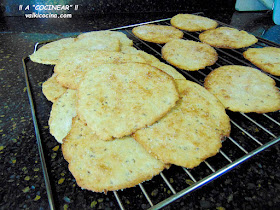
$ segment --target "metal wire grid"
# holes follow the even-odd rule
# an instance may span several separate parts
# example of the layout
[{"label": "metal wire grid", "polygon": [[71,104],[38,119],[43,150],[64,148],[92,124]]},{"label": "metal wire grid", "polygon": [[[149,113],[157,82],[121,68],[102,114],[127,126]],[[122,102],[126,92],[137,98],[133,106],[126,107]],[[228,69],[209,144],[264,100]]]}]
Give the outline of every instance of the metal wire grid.
[{"label": "metal wire grid", "polygon": [[[266,143],[263,143],[247,131],[235,121],[231,118],[231,124],[238,128],[240,132],[244,133],[253,141],[258,144],[258,148],[251,151],[246,150],[245,148],[234,139],[232,137],[228,137],[228,140],[232,142],[236,147],[236,149],[241,150],[244,155],[241,158],[233,160],[222,150],[220,150],[220,154],[221,154],[229,164],[218,170],[215,170],[216,167],[211,165],[206,159],[203,163],[209,168],[212,173],[208,176],[200,180],[199,181],[195,179],[190,170],[182,167],[186,174],[194,183],[194,184],[178,192],[176,192],[168,180],[162,172],[160,175],[173,194],[173,195],[166,199],[156,204],[154,204],[141,183],[139,186],[151,206],[150,210],[151,209],[156,209],[161,208],[167,205],[177,199],[206,184],[207,183],[217,178],[243,162],[248,159],[272,145],[276,144],[280,139],[280,138],[276,136],[280,134],[275,134],[270,131],[255,120],[251,118],[248,114],[242,113],[238,113],[250,121],[269,135],[274,139]],[[237,50],[230,50],[230,52],[226,52],[228,50],[216,49],[219,54],[219,61],[223,61],[225,64],[217,62],[215,66],[234,65],[236,61],[239,65],[242,64],[246,66],[256,67],[251,64],[243,59],[236,57],[233,53],[237,54],[242,57],[242,52]],[[125,29],[125,31],[129,36],[133,37],[135,41],[148,48],[156,55],[161,58],[161,49],[163,45],[157,43],[156,46],[159,48],[155,49],[155,44],[152,44],[144,41],[136,37],[131,33],[131,29],[127,28],[117,28],[120,29]],[[279,47],[279,45],[275,43],[269,41],[258,37],[259,41],[256,45],[260,47],[269,46]],[[188,72],[177,69],[180,72],[186,77],[196,82],[201,85],[203,85],[200,79],[198,79],[192,74]],[[191,33],[183,31],[186,38],[192,40],[199,41],[198,36],[200,32]],[[150,23],[164,25],[171,25],[169,22],[170,19],[166,19],[159,21],[149,22]],[[270,121],[280,126],[280,123],[275,119],[266,114],[261,114],[264,116]],[[115,195],[122,210],[124,208],[120,198],[116,192],[114,192]],[[205,78],[207,74],[200,70],[198,73]],[[280,78],[270,75],[274,80],[279,81]],[[230,26],[218,21],[220,25],[225,26]],[[214,69],[211,67],[206,68],[211,71]],[[138,44],[134,46],[141,50]],[[230,59],[222,57],[224,55],[230,58]],[[138,25],[134,25],[134,27]]]},{"label": "metal wire grid", "polygon": [[[245,143],[236,138],[230,136],[223,142],[223,147],[219,153],[226,163],[222,166],[217,165],[213,161],[210,163],[211,158],[205,161],[199,166],[195,170],[200,170],[203,164],[211,173],[208,175],[201,177],[193,175],[193,169],[190,170],[186,168],[181,167],[187,178],[191,180],[191,184],[185,188],[178,191],[173,185],[166,175],[164,175],[165,171],[160,173],[161,182],[165,183],[172,195],[158,202],[154,202],[152,197],[145,188],[146,182],[138,185],[145,198],[149,204],[151,209],[159,209],[169,204],[177,199],[214,180],[243,162],[255,155],[280,141],[279,133],[277,131],[280,125],[279,120],[280,116],[279,111],[272,114],[259,114],[256,116],[250,114],[240,113],[230,113],[231,123],[238,135],[241,134],[250,140]],[[139,25],[150,23],[165,25],[170,25],[170,18],[160,20],[116,28],[111,30],[120,30],[128,35],[134,42],[136,48],[146,51],[161,59],[161,49],[163,45],[150,43],[143,41],[136,37],[131,32],[132,28]],[[49,200],[50,208],[54,209],[54,204],[50,187],[47,170],[42,149],[40,136],[36,119],[31,93],[29,86],[28,75],[25,63],[27,58],[22,59],[28,94],[29,98],[39,151],[41,158],[42,166]],[[242,56],[242,51],[238,50],[228,50],[216,49],[219,55],[219,59],[215,65],[217,67],[225,65],[229,65],[236,64],[255,67],[250,63],[244,60]],[[212,71],[214,67],[207,67],[206,70],[200,70],[195,73],[184,71],[177,69],[180,72],[188,79],[192,80],[203,86],[203,79],[207,76],[207,72]],[[248,122],[261,131],[262,135],[269,139],[268,141],[258,136],[239,121],[240,117]],[[256,45],[258,47],[271,46],[280,47],[280,45],[258,37],[259,41]],[[121,191],[114,191],[113,193],[121,210],[126,208],[121,195]],[[184,30],[184,39],[190,39],[195,41],[199,41],[198,36],[199,32],[189,33]],[[232,145],[234,145],[234,152],[228,152],[226,146],[224,146],[225,142],[230,142],[232,151]],[[278,83],[279,83],[279,78],[271,75],[269,75]],[[272,124],[274,125],[274,130],[267,126]],[[229,26],[227,25],[218,21],[221,26]],[[262,124],[263,120],[267,121],[265,126]],[[262,117],[262,121],[258,120],[260,116]],[[238,115],[237,119],[234,118]],[[239,153],[240,155],[234,156]],[[35,49],[37,48],[37,43]]]}]

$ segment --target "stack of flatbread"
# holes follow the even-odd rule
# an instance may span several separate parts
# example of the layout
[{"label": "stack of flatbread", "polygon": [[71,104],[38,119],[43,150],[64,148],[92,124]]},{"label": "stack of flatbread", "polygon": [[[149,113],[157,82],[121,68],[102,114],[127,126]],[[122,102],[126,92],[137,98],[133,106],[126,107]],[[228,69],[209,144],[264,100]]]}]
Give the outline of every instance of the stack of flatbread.
[{"label": "stack of flatbread", "polygon": [[[222,104],[204,88],[192,82],[188,81],[173,67],[162,62],[154,56],[133,47],[133,42],[120,32],[102,31],[85,33],[75,38],[62,39],[43,46],[36,52],[29,57],[34,61],[49,64],[54,64],[54,73],[42,86],[43,92],[47,99],[53,102],[49,120],[50,132],[62,146],[63,155],[69,164],[69,169],[78,183],[82,188],[98,192],[128,188],[150,179],[172,164],[178,165],[190,168],[197,166],[205,159],[216,154],[221,146],[221,141],[224,137],[229,135],[230,129],[229,119]],[[54,47],[57,54],[48,53]],[[99,39],[111,41],[98,42]]]},{"label": "stack of flatbread", "polygon": [[[132,41],[124,33],[115,31],[96,31],[81,34],[76,38],[67,38],[52,42],[43,46],[30,56],[31,61],[55,65],[53,74],[42,86],[42,90],[47,99],[53,103],[49,120],[49,131],[62,146],[62,151],[65,159],[69,164],[69,169],[80,187],[97,192],[112,191],[132,187],[155,176],[172,164],[189,168],[196,167],[207,158],[217,154],[222,145],[222,140],[230,134],[230,120],[225,111],[229,107],[220,96],[224,91],[224,86],[216,85],[221,81],[216,79],[227,75],[220,76],[213,73],[207,78],[205,88],[193,82],[189,81],[173,67],[162,62],[156,57],[134,47]],[[214,48],[208,44],[181,39],[184,35],[179,29],[192,31],[213,30],[218,24],[214,21],[190,15],[180,15],[174,17],[171,22],[173,26],[160,26],[152,24],[136,27],[131,31],[140,39],[150,42],[165,44],[162,50],[162,57],[171,64],[184,70],[193,71],[201,69],[213,64],[218,60],[218,55]],[[270,79],[264,78],[255,82],[268,82],[271,89],[274,84]],[[246,74],[241,78],[251,77],[249,73],[240,70],[240,74]],[[278,96],[270,99],[279,101]],[[195,29],[185,28],[192,25]],[[221,89],[219,94],[216,86]],[[182,24],[185,20],[189,24]],[[247,89],[252,87],[243,85]],[[280,92],[274,91],[276,95]]]}]

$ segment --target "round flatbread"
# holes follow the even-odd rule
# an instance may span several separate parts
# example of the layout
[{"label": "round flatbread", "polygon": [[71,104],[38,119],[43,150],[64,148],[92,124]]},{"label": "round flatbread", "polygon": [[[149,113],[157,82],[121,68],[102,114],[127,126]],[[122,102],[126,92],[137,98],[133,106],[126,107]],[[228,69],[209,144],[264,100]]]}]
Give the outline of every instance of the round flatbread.
[{"label": "round flatbread", "polygon": [[78,89],[78,114],[99,137],[103,140],[111,140],[114,138],[120,138],[124,136],[129,135],[139,129],[152,124],[166,114],[175,104],[178,99],[178,93],[173,78],[167,74],[160,70],[147,64],[135,63],[126,63],[122,64],[105,64],[98,67],[93,71],[88,72],[85,76]]},{"label": "round flatbread", "polygon": [[72,119],[77,115],[76,108],[77,94],[76,90],[74,90],[68,89],[64,94],[53,103],[50,115],[49,122],[49,126],[50,132],[55,138],[59,143],[62,143],[63,138],[68,134],[71,129],[72,125]]},{"label": "round flatbread", "polygon": [[214,47],[220,48],[235,49],[247,47],[252,45],[259,41],[258,40],[254,35],[250,34],[249,34],[245,31],[240,31],[236,29],[228,27],[220,27],[218,28],[205,31],[199,35],[199,39],[203,42],[208,44]]},{"label": "round flatbread", "polygon": [[141,145],[155,157],[163,162],[177,165],[189,168],[192,168],[200,164],[203,160],[216,154],[221,147],[221,141],[225,136],[229,136],[230,130],[230,118],[226,115],[224,106],[218,101],[218,99],[201,86],[193,82],[185,80],[176,80],[180,98],[175,107],[160,120],[149,127],[138,130],[133,136]]},{"label": "round flatbread", "polygon": [[202,31],[216,28],[218,25],[219,24],[215,21],[211,19],[204,17],[196,15],[188,14],[178,14],[171,18],[170,23],[175,27],[184,30],[192,32],[198,31]]},{"label": "round flatbread", "polygon": [[101,38],[106,37],[117,38],[119,40],[121,47],[124,46],[131,46],[133,45],[133,41],[128,38],[124,33],[116,31],[105,30],[103,31],[93,31],[85,33],[80,34],[77,38],[79,39],[91,37],[97,37]]},{"label": "round flatbread", "polygon": [[71,44],[74,43],[75,39],[73,38],[62,38],[64,39],[57,40],[44,45],[31,55],[29,56],[32,61],[35,62],[45,64],[51,64],[53,65],[57,63],[59,59],[59,55],[62,50],[67,47]]},{"label": "round flatbread", "polygon": [[133,34],[139,38],[145,41],[162,44],[166,43],[170,41],[175,38],[182,38],[183,36],[183,32],[176,28],[171,26],[160,25],[150,24],[146,24],[148,25],[143,25],[136,27],[132,29]]},{"label": "round flatbread", "polygon": [[90,51],[99,50],[114,52],[116,52],[120,51],[120,42],[118,38],[114,37],[110,37],[106,36],[102,37],[96,36],[84,36],[86,37],[74,39],[76,41],[72,43],[66,48],[75,52],[77,49],[90,50]]},{"label": "round flatbread", "polygon": [[93,133],[91,129],[82,122],[77,119],[75,119],[71,130],[68,136],[63,140],[62,151],[65,159],[68,161],[70,170],[79,186],[85,189],[97,192],[104,192],[122,189],[132,187],[140,183],[150,179],[161,172],[165,168],[165,164],[151,156],[144,148],[131,137],[127,137],[120,139],[116,139],[113,141],[102,141]]},{"label": "round flatbread", "polygon": [[252,63],[264,71],[276,76],[280,76],[280,48],[272,47],[264,47],[262,48],[250,48],[243,53],[243,56],[247,59]]},{"label": "round flatbread", "polygon": [[214,64],[217,60],[218,59],[218,55],[214,48],[206,44],[198,42],[187,40],[179,39],[175,39],[165,44],[162,49],[162,56],[166,61],[175,66],[181,69],[191,71],[195,71],[200,69],[204,69],[206,66],[210,66]]},{"label": "round flatbread", "polygon": [[230,65],[228,66],[223,66],[218,68],[213,71],[206,77],[204,85],[206,89],[216,96],[224,105],[228,109],[232,111],[237,111],[246,113],[250,112],[263,113],[276,111],[280,109],[280,94],[278,89],[275,85],[275,81],[267,75],[256,69],[249,67],[234,65]]},{"label": "round flatbread", "polygon": [[63,94],[66,92],[67,88],[64,87],[58,83],[56,79],[57,75],[55,72],[49,79],[42,84],[42,91],[45,96],[49,101],[53,102]]},{"label": "round flatbread", "polygon": [[54,71],[57,75],[57,81],[63,86],[72,89],[77,89],[80,83],[83,79],[85,74],[89,71],[92,71],[96,67],[102,64],[109,63],[114,63],[133,62],[146,63],[145,59],[140,56],[132,54],[126,54],[119,52],[95,51],[77,50],[76,53],[69,56],[71,53],[67,54],[63,59],[62,57],[60,62],[55,66]]}]

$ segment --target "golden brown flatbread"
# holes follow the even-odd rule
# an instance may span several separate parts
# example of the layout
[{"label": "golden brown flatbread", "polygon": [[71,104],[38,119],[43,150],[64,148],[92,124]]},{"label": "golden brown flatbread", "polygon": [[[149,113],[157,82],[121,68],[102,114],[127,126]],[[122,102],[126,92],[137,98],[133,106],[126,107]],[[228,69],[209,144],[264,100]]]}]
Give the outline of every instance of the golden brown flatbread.
[{"label": "golden brown flatbread", "polygon": [[204,17],[196,15],[190,14],[178,14],[171,18],[170,22],[172,25],[173,26],[180,29],[192,32],[198,31],[202,31],[216,28],[218,25],[219,24],[215,21],[211,19]]},{"label": "golden brown flatbread", "polygon": [[206,66],[210,66],[214,64],[217,60],[218,59],[218,55],[214,48],[207,44],[202,43],[188,40],[179,39],[175,39],[165,44],[162,49],[162,56],[166,61],[175,66],[181,69],[189,71],[195,71],[200,69],[204,69]]},{"label": "golden brown flatbread", "polygon": [[116,52],[120,51],[121,47],[120,46],[120,42],[118,38],[114,37],[110,37],[106,36],[102,37],[96,36],[84,36],[86,37],[74,39],[76,41],[72,43],[66,48],[69,50],[75,51],[80,49],[93,51],[98,50],[114,52]]},{"label": "golden brown flatbread", "polygon": [[103,37],[114,38],[114,39],[117,38],[119,40],[121,47],[126,46],[131,46],[133,45],[133,41],[128,38],[124,33],[116,31],[104,30],[100,30],[102,31],[93,31],[80,34],[77,38],[80,39],[92,37],[97,37],[102,39]]},{"label": "golden brown flatbread", "polygon": [[64,39],[57,40],[44,45],[31,55],[29,56],[32,61],[35,62],[45,64],[51,64],[53,65],[57,63],[60,52],[66,47],[73,43],[74,43],[75,39],[73,38],[62,38]]},{"label": "golden brown flatbread", "polygon": [[134,35],[142,40],[155,43],[163,44],[168,42],[175,38],[182,38],[183,36],[183,32],[176,28],[171,26],[160,25],[150,24],[146,24],[148,25],[144,25],[138,26],[133,28],[132,31]]},{"label": "golden brown flatbread", "polygon": [[50,115],[49,122],[49,126],[50,132],[55,138],[59,143],[62,143],[63,138],[68,134],[71,129],[72,125],[72,120],[77,114],[76,110],[77,94],[76,90],[74,90],[68,89],[64,94],[53,103]]},{"label": "golden brown flatbread", "polygon": [[280,94],[278,89],[275,85],[275,81],[267,75],[256,69],[249,67],[234,65],[229,65],[220,67],[211,72],[206,78],[204,84],[205,88],[217,97],[224,105],[228,109],[232,111],[248,113],[249,112],[263,113],[276,111],[280,109]]},{"label": "golden brown flatbread", "polygon": [[272,47],[265,47],[261,48],[250,48],[243,53],[244,57],[258,67],[264,71],[276,76],[280,76],[280,48]]},{"label": "golden brown flatbread", "polygon": [[224,107],[216,97],[215,97],[203,87],[193,82],[186,80],[176,80],[180,98],[175,107],[160,120],[149,127],[138,130],[133,136],[141,145],[155,157],[163,162],[177,165],[189,168],[192,168],[200,164],[203,160],[216,154],[222,146],[221,141],[225,136],[229,136],[230,130],[230,120],[225,111]]},{"label": "golden brown flatbread", "polygon": [[203,42],[208,44],[214,47],[221,48],[235,49],[247,47],[252,45],[259,41],[258,40],[254,35],[250,34],[245,31],[240,31],[234,28],[226,27],[220,27],[218,28],[205,31],[199,35],[199,39]]},{"label": "golden brown flatbread", "polygon": [[175,104],[178,99],[178,93],[173,78],[164,72],[147,64],[135,63],[125,63],[121,64],[105,64],[98,67],[93,71],[89,71],[85,76],[78,89],[78,114],[99,137],[103,140],[111,140],[114,138],[120,138],[124,136],[129,135],[139,129],[148,126],[152,124],[166,114]]},{"label": "golden brown flatbread", "polygon": [[55,72],[49,79],[42,84],[42,91],[45,96],[49,101],[53,102],[63,94],[66,92],[67,88],[64,87],[59,84],[56,79],[57,75]]},{"label": "golden brown flatbread", "polygon": [[109,63],[114,63],[133,62],[146,63],[145,59],[140,56],[132,54],[126,54],[119,52],[95,51],[77,50],[76,53],[71,56],[66,56],[55,66],[54,71],[57,75],[57,81],[63,86],[72,89],[77,89],[80,83],[83,79],[85,74],[89,71],[92,71],[96,67],[102,64]]},{"label": "golden brown flatbread", "polygon": [[62,147],[64,158],[69,162],[69,169],[75,178],[78,185],[84,189],[85,189],[97,192],[104,192],[122,189],[132,187],[140,183],[150,179],[161,172],[165,168],[165,164],[151,156],[144,148],[131,137],[127,137],[120,139],[116,139],[113,141],[105,141],[101,140],[94,134],[90,128],[78,119],[75,119],[71,131],[64,140]]}]

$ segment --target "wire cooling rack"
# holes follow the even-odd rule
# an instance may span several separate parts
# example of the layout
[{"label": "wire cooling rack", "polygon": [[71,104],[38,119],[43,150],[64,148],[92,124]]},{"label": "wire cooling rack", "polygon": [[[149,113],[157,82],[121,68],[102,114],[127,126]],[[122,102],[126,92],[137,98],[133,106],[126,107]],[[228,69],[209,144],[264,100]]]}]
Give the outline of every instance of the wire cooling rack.
[{"label": "wire cooling rack", "polygon": [[[230,136],[223,143],[223,147],[217,155],[206,160],[197,167],[193,169],[188,169],[183,167],[173,166],[169,169],[162,172],[151,180],[140,184],[136,187],[119,191],[110,192],[106,195],[98,193],[81,191],[83,194],[88,193],[93,198],[97,200],[105,197],[105,205],[110,202],[110,206],[114,208],[127,209],[134,209],[140,206],[145,209],[159,209],[203,186],[216,179],[257,154],[280,141],[280,116],[279,111],[271,113],[261,114],[251,113],[245,114],[245,113],[226,111],[231,120],[232,131]],[[22,59],[23,67],[30,104],[39,151],[47,192],[48,199],[50,208],[61,207],[63,199],[74,200],[80,188],[75,185],[76,191],[67,196],[57,198],[53,195],[59,196],[57,192],[65,190],[66,186],[63,185],[57,186],[52,179],[56,178],[53,162],[47,164],[50,158],[48,154],[52,146],[48,145],[47,141],[51,141],[55,142],[48,132],[44,130],[44,125],[46,125],[48,114],[44,113],[42,117],[38,112],[41,106],[47,106],[49,109],[51,105],[47,103],[45,98],[38,99],[37,95],[41,92],[41,88],[36,88],[36,81],[45,81],[52,73],[52,67],[39,67],[47,69],[45,75],[36,75],[34,72],[38,66],[33,67],[28,57]],[[249,62],[243,58],[242,54],[247,48],[241,49],[216,49],[219,55],[218,61],[212,66],[199,71],[191,72],[184,71],[176,69],[188,79],[202,85],[206,76],[215,68],[225,65],[242,65],[257,68]],[[135,37],[131,31],[133,27],[150,23],[164,25],[170,25],[170,18],[127,26],[111,29],[115,31],[120,31],[126,34],[129,38],[133,40],[135,47],[153,55],[164,62],[161,57],[161,49],[164,45],[146,42]],[[280,47],[279,44],[257,37],[259,41],[251,47],[263,47],[267,46]],[[198,41],[199,32],[188,32],[184,31],[184,39]],[[267,74],[275,80],[278,88],[280,80],[278,77]],[[96,204],[85,199],[85,203],[88,203],[88,208]],[[219,26],[231,26],[218,21]],[[40,45],[45,43],[36,43],[35,50]],[[64,168],[68,167],[64,162]],[[131,203],[136,200],[138,202]],[[106,198],[107,195],[110,199]]]}]

